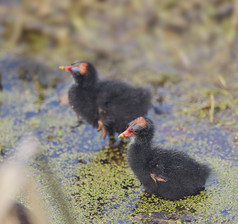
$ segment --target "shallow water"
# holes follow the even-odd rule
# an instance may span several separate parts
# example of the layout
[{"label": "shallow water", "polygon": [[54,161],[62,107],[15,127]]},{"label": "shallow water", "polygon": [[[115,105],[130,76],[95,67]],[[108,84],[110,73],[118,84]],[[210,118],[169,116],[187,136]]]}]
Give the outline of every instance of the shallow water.
[{"label": "shallow water", "polygon": [[[154,99],[162,97],[163,99],[161,103],[154,100],[154,104],[160,114],[151,109],[148,116],[154,120],[156,128],[155,142],[166,147],[186,152],[200,161],[206,163],[212,168],[213,172],[206,185],[206,190],[199,195],[189,197],[183,200],[172,202],[144,194],[139,182],[128,167],[126,160],[126,143],[113,147],[108,147],[108,139],[103,140],[100,133],[84,122],[76,128],[76,117],[70,108],[59,103],[57,93],[63,94],[68,91],[71,79],[56,68],[50,69],[36,62],[31,62],[16,58],[3,58],[0,63],[3,89],[0,93],[0,143],[3,150],[2,160],[14,153],[14,146],[18,139],[26,132],[34,132],[42,142],[42,153],[29,167],[33,172],[37,181],[52,223],[64,223],[64,211],[69,211],[74,218],[76,223],[135,223],[172,222],[221,223],[238,223],[237,208],[238,181],[237,176],[238,172],[237,161],[238,157],[237,148],[238,143],[237,136],[238,125],[235,121],[238,105],[234,103],[224,109],[220,109],[215,112],[215,117],[220,119],[213,123],[209,123],[209,108],[196,109],[209,102],[208,90],[216,88],[211,76],[211,80],[204,85],[203,76],[185,80],[183,75],[177,75],[175,80],[173,74],[168,74],[168,78],[162,86],[150,86],[154,93]],[[69,203],[60,202],[56,200],[58,193],[53,191],[56,186],[63,191]],[[231,96],[217,95],[217,105],[230,100]],[[47,172],[54,176],[57,180],[56,184],[46,177]],[[42,165],[47,159],[51,172]]]}]

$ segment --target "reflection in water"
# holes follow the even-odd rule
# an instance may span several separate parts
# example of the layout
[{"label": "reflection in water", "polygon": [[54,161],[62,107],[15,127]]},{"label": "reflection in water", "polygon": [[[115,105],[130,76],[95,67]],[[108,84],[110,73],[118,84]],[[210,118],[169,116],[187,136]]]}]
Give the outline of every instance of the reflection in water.
[{"label": "reflection in water", "polygon": [[114,145],[115,141],[115,139],[111,139],[109,140],[110,144],[111,145],[107,146],[102,150],[103,154],[100,153],[100,155],[99,159],[102,164],[109,164],[113,162],[114,162],[119,165],[123,163],[125,161],[126,157],[126,153],[128,142],[126,142],[122,140],[116,145]]}]

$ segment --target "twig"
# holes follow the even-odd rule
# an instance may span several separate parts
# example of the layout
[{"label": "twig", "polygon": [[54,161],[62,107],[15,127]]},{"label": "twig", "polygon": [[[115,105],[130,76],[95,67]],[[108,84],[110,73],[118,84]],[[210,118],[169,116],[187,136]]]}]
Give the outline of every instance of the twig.
[{"label": "twig", "polygon": [[218,75],[218,79],[220,83],[223,88],[227,88],[227,85],[226,81],[222,75]]},{"label": "twig", "polygon": [[210,123],[213,123],[214,121],[214,113],[215,105],[214,96],[212,93],[210,96],[210,112],[209,110],[210,120],[209,118]]}]

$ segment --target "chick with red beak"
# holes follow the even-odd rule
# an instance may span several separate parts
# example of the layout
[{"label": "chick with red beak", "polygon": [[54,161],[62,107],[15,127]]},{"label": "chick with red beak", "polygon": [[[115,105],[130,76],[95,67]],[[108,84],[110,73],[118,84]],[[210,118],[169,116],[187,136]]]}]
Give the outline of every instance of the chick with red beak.
[{"label": "chick with red beak", "polygon": [[[60,66],[59,68],[71,74],[75,82],[71,87],[68,93],[69,103],[78,116],[80,116],[95,128],[102,131],[102,137],[105,139],[106,135],[113,136],[116,132],[119,133],[123,131],[127,126],[128,122],[140,116],[146,115],[151,105],[151,95],[148,90],[138,87],[134,87],[122,82],[114,80],[99,80],[96,68],[90,63],[86,61],[80,61],[68,66]],[[127,137],[134,135],[133,134],[133,130],[126,132]]]},{"label": "chick with red beak", "polygon": [[74,80],[74,84],[70,88],[68,92],[68,100],[70,105],[76,114],[77,118],[81,117],[85,120],[91,125],[96,128],[101,124],[98,119],[98,109],[96,101],[97,89],[97,74],[95,69],[91,63],[84,61],[80,61],[68,66],[59,66],[60,69],[65,71],[71,74]]},{"label": "chick with red beak", "polygon": [[157,195],[170,200],[176,200],[184,198],[185,196],[194,195],[203,190],[207,179],[210,173],[210,169],[207,165],[198,162],[185,153],[180,151],[162,148],[161,146],[154,146],[152,139],[154,134],[154,124],[149,118],[143,117],[139,117],[122,133],[118,136],[121,138],[128,137],[135,137],[135,140],[129,145],[129,149],[127,152],[127,160],[130,167],[136,176],[140,181],[144,187],[146,192]]}]

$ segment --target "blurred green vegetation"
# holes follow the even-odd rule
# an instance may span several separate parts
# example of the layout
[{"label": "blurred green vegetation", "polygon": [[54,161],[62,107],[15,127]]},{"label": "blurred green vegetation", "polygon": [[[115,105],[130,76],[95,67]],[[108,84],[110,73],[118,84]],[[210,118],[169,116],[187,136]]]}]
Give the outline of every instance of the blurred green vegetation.
[{"label": "blurred green vegetation", "polygon": [[1,49],[11,50],[40,57],[47,57],[46,61],[57,62],[65,58],[66,63],[86,57],[95,60],[109,59],[113,62],[132,59],[133,65],[129,64],[132,70],[138,63],[142,66],[150,65],[156,68],[156,61],[170,61],[189,70],[193,68],[199,69],[204,66],[212,67],[215,71],[227,69],[238,70],[234,63],[231,67],[231,62],[237,60],[238,44],[238,0],[220,0],[202,1],[196,0],[190,1],[182,0],[140,1],[92,0],[72,1],[64,0],[60,1],[52,0],[24,0],[20,2],[16,0],[3,0],[0,4],[0,22]]}]

